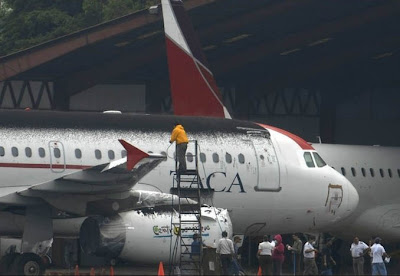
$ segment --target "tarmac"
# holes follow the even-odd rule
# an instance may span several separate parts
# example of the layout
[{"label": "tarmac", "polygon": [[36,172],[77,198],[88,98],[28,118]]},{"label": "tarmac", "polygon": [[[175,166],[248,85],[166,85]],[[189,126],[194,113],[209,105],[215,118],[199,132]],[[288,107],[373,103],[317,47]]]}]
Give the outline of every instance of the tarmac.
[{"label": "tarmac", "polygon": [[[158,265],[154,266],[118,266],[114,267],[114,275],[158,275]],[[48,276],[74,275],[76,276],[75,269],[69,269],[51,268],[46,270],[45,275]],[[94,275],[111,275],[110,271],[110,267],[95,267],[94,270]],[[79,275],[82,276],[90,275],[91,269],[90,267],[83,267],[79,269]],[[165,275],[168,275],[169,271],[167,268],[164,268]]]}]

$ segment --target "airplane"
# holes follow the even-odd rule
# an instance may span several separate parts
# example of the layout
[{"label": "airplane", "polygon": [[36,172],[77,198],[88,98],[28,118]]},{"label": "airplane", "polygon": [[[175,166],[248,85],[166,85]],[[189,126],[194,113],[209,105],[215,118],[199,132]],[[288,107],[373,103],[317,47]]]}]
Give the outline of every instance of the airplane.
[{"label": "airplane", "polygon": [[[360,202],[354,213],[341,222],[327,228],[322,232],[330,232],[341,237],[350,237],[352,241],[353,235],[357,234],[361,237],[369,238],[378,235],[384,236],[386,240],[400,241],[400,231],[398,231],[400,224],[399,206],[397,202],[398,189],[400,173],[399,168],[399,149],[391,147],[379,147],[352,145],[314,144],[310,143],[310,147],[316,149],[328,163],[337,169],[344,167],[348,170],[346,175],[341,171],[351,182],[355,186],[360,197]],[[201,105],[197,104],[197,108],[208,108],[207,112],[217,117],[226,117],[226,108],[221,104],[224,108],[218,108],[205,104],[204,93],[198,93],[190,94],[192,103],[201,103]],[[171,91],[176,94],[174,98],[174,106],[183,105],[179,100],[188,95],[183,88],[171,81]],[[206,79],[213,79],[208,75],[209,71],[202,69],[203,67],[197,64],[207,64],[202,55],[197,53],[203,53],[197,49],[193,52],[194,60]],[[188,53],[192,47],[187,47],[183,38],[175,36],[173,41]],[[168,36],[172,37],[178,32],[174,32],[174,27],[167,29],[167,24],[166,29],[168,50],[174,47],[173,43],[169,42]],[[179,70],[172,67],[176,64],[170,62],[170,69],[171,79],[178,79],[179,75],[175,72]],[[310,168],[319,167],[318,163],[310,160],[309,164]],[[215,93],[217,89],[215,82],[211,81],[210,86]],[[185,106],[178,109],[181,114],[190,111],[181,109],[189,107]],[[186,78],[190,78],[183,72],[178,73]],[[371,217],[379,217],[380,219],[371,221]],[[353,173],[351,168],[358,172]],[[374,172],[375,169],[375,176],[371,176]],[[192,115],[196,115],[194,110]],[[343,229],[347,230],[343,234]],[[381,184],[385,187],[383,190]]]},{"label": "airplane", "polygon": [[350,145],[321,144],[311,144],[330,165],[347,178],[354,185],[358,192],[360,198],[358,206],[354,212],[347,218],[330,228],[328,232],[334,232],[339,236],[352,238],[357,235],[359,238],[368,239],[378,236],[389,242],[396,242],[400,241],[400,205],[398,199],[398,188],[400,184],[400,149],[396,147],[372,146]]},{"label": "airplane", "polygon": [[[170,131],[177,120],[185,127],[191,141],[198,142],[189,144],[186,156],[189,169],[194,163],[194,157],[199,161],[199,172],[204,203],[228,210],[234,233],[251,236],[269,233],[316,232],[327,228],[351,215],[357,206],[359,198],[357,191],[345,177],[327,165],[315,149],[300,137],[281,129],[267,125],[231,119],[221,101],[215,81],[197,42],[181,1],[175,0],[162,0],[171,86],[175,116],[157,115],[137,115],[106,113],[71,113],[46,111],[0,111],[2,134],[0,145],[0,236],[22,237],[21,254],[7,255],[1,261],[9,264],[6,270],[21,273],[42,274],[43,265],[39,255],[54,236],[83,235],[85,221],[101,224],[95,218],[99,216],[113,225],[119,221],[128,231],[133,229],[131,217],[150,206],[142,205],[142,197],[162,197],[168,193],[174,201],[172,188],[176,179],[174,149],[169,146]],[[129,244],[140,242],[139,236],[127,235],[121,247],[125,255],[141,258]],[[150,207],[166,207],[165,200],[153,200]],[[89,244],[99,242],[96,235],[86,235]],[[154,257],[142,262],[159,262]],[[139,225],[143,221],[136,215]],[[312,162],[316,167],[307,166]]]}]

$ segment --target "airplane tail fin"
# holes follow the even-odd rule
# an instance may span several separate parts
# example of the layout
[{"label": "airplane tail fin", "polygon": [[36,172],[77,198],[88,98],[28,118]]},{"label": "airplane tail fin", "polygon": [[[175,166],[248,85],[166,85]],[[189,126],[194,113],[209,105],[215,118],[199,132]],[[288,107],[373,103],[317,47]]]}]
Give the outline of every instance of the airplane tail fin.
[{"label": "airplane tail fin", "polygon": [[214,78],[209,68],[205,57],[195,33],[192,25],[181,0],[161,0],[162,6],[166,39],[167,54],[169,67],[170,81],[173,105],[175,115],[203,116],[231,118],[226,108],[222,103],[222,99]]}]

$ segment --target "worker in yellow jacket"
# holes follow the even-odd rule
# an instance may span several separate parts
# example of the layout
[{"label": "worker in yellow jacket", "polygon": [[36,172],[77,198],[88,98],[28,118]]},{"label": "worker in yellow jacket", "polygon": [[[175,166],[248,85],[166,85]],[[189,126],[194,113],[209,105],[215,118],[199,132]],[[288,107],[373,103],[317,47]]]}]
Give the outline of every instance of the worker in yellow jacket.
[{"label": "worker in yellow jacket", "polygon": [[170,143],[176,142],[176,154],[179,165],[179,167],[178,172],[181,173],[185,171],[186,171],[186,162],[185,157],[187,148],[188,140],[186,133],[183,127],[180,123],[176,122],[173,130],[171,136]]}]

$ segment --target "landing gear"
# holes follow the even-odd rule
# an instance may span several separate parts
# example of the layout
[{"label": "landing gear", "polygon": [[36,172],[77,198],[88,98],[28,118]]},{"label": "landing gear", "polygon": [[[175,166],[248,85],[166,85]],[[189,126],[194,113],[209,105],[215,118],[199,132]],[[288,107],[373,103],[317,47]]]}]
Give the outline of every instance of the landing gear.
[{"label": "landing gear", "polygon": [[0,275],[8,275],[12,274],[11,270],[13,262],[14,262],[15,258],[19,256],[21,254],[17,253],[12,253],[3,256],[0,261]]},{"label": "landing gear", "polygon": [[24,275],[35,276],[44,275],[45,267],[42,258],[36,254],[32,253],[26,253],[22,254],[16,253],[11,253],[13,254],[8,254],[3,257],[0,261],[0,275]]},{"label": "landing gear", "polygon": [[25,253],[16,257],[12,265],[11,272],[15,275],[23,275],[36,276],[43,275],[45,270],[44,265],[42,258],[36,254],[32,253]]}]

